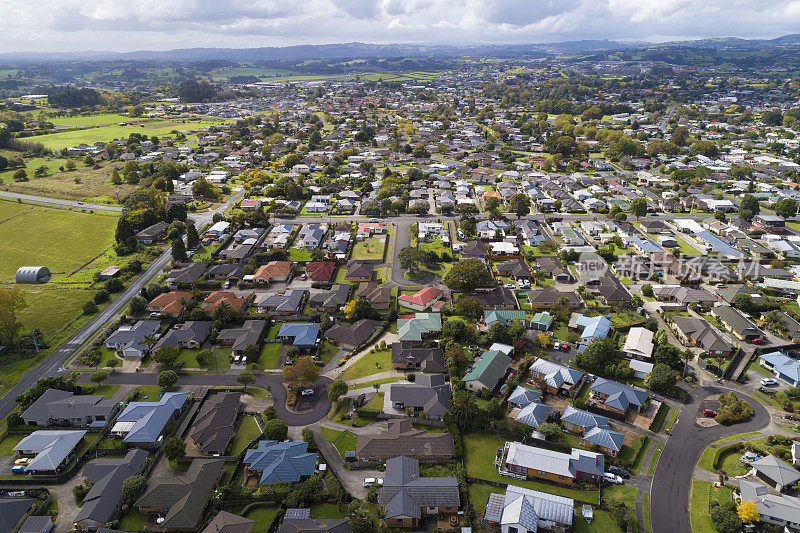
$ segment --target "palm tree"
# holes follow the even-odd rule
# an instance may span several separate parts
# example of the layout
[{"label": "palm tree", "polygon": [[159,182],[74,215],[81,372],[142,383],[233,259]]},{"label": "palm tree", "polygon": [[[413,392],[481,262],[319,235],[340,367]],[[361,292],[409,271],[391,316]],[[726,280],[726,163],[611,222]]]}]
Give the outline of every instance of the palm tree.
[{"label": "palm tree", "polygon": [[455,422],[461,427],[465,427],[470,420],[474,417],[477,411],[477,405],[474,396],[465,390],[461,390],[456,392],[453,396],[450,408],[451,414]]}]

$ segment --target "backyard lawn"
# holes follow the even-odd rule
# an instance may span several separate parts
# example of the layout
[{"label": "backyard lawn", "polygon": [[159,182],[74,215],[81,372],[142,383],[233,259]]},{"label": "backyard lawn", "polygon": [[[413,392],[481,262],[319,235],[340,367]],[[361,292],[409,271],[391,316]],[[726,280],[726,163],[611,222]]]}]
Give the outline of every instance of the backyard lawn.
[{"label": "backyard lawn", "polygon": [[268,532],[273,521],[280,511],[280,507],[274,507],[260,506],[252,509],[247,512],[244,517],[255,521],[252,527],[253,533],[266,533]]},{"label": "backyard lawn", "polygon": [[493,463],[497,450],[503,446],[503,441],[496,437],[491,435],[475,433],[471,433],[464,436],[465,463],[467,475],[471,477],[506,484],[512,484],[527,488],[548,492],[588,503],[598,503],[598,490],[589,490],[585,491],[558,485],[528,480],[520,480],[500,475],[496,467]]},{"label": "backyard lawn", "polygon": [[147,515],[134,510],[130,510],[120,518],[119,528],[123,531],[143,531],[147,520]]},{"label": "backyard lawn", "polygon": [[261,434],[261,432],[254,417],[249,415],[244,417],[239,429],[234,438],[231,448],[231,455],[236,456],[243,452],[250,443]]},{"label": "backyard lawn", "polygon": [[358,260],[383,260],[387,240],[386,236],[377,236],[366,240],[357,242],[353,247],[351,259]]},{"label": "backyard lawn", "polygon": [[361,378],[374,374],[391,370],[391,348],[381,350],[377,349],[372,350],[364,355],[344,371],[340,377],[346,381]]}]

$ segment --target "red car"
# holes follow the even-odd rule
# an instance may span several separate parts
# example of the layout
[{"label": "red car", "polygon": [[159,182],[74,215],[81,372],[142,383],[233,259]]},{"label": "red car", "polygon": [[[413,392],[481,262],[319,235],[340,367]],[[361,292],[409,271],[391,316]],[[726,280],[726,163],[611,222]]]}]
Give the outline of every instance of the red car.
[{"label": "red car", "polygon": [[717,416],[717,412],[711,409],[703,409],[703,415],[709,417],[713,417]]},{"label": "red car", "polygon": [[560,350],[567,353],[570,349],[570,345],[566,343],[562,343]]},{"label": "red car", "polygon": [[750,341],[752,344],[761,345],[766,344],[766,342],[764,339],[760,338],[755,338]]}]

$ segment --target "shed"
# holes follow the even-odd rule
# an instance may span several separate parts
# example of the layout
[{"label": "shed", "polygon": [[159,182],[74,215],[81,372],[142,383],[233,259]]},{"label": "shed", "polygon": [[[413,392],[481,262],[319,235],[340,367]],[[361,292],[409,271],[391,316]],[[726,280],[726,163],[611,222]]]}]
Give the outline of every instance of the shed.
[{"label": "shed", "polygon": [[51,272],[47,267],[41,266],[23,266],[18,269],[15,277],[16,283],[34,284],[37,283],[47,283],[51,277]]}]

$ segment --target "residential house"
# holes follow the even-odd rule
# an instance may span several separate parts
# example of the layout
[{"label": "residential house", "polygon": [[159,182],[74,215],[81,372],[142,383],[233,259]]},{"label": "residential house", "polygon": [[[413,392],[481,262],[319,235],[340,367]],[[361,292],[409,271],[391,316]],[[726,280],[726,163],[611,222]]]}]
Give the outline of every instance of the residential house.
[{"label": "residential house", "polygon": [[326,340],[345,349],[354,350],[356,349],[371,338],[380,325],[380,321],[369,319],[361,319],[349,326],[338,323],[330,327],[325,333]]},{"label": "residential house", "polygon": [[581,444],[585,446],[595,446],[608,455],[614,457],[622,450],[625,435],[610,428],[607,418],[590,412],[577,409],[572,406],[567,406],[561,417],[562,424],[566,430],[581,436]]},{"label": "residential house", "polygon": [[454,439],[452,434],[445,432],[431,432],[413,429],[411,419],[391,419],[388,423],[388,429],[378,434],[359,435],[356,444],[356,457],[363,461],[375,461],[384,462],[394,457],[403,456],[425,461],[437,461],[453,459],[454,449]]},{"label": "residential house", "polygon": [[204,343],[213,325],[213,321],[188,321],[182,324],[177,324],[162,335],[159,339],[154,348],[155,351],[164,346],[168,346],[183,349],[199,349]]},{"label": "residential house", "polygon": [[130,449],[124,457],[104,457],[94,459],[87,464],[82,473],[89,490],[83,498],[81,507],[73,520],[73,529],[81,531],[95,531],[115,519],[119,514],[125,499],[122,490],[122,483],[129,477],[140,474],[145,468],[148,458],[148,453],[140,449]]},{"label": "residential house", "polygon": [[427,286],[413,294],[401,294],[398,298],[398,303],[404,307],[418,311],[426,311],[440,301],[444,293],[442,290],[431,286]]},{"label": "residential house", "polygon": [[450,385],[445,382],[444,374],[431,374],[423,373],[417,375],[414,383],[394,383],[389,386],[389,400],[395,409],[402,411],[410,410],[414,413],[424,412],[430,420],[441,420],[442,416],[449,410],[451,395]]},{"label": "residential house", "polygon": [[149,302],[147,309],[150,313],[155,312],[165,316],[169,316],[174,318],[178,318],[182,315],[185,308],[185,304],[190,301],[193,297],[192,293],[184,291],[172,291],[174,292],[161,293]]},{"label": "residential house", "polygon": [[769,492],[768,486],[745,479],[739,479],[739,491],[742,501],[750,501],[755,503],[759,521],[781,527],[785,530],[795,531],[800,530],[800,501],[797,497]]},{"label": "residential house", "polygon": [[557,304],[564,298],[566,307],[572,310],[576,309],[582,306],[582,302],[580,296],[575,292],[562,292],[550,287],[544,287],[540,288],[535,288],[527,292],[528,302],[533,309],[547,309],[551,308]]},{"label": "residential house", "polygon": [[77,452],[84,440],[87,430],[37,430],[23,437],[13,449],[20,458],[29,458],[32,460],[25,466],[27,474],[36,475],[55,475],[60,473],[65,465]]},{"label": "residential house", "polygon": [[134,505],[142,513],[154,514],[163,519],[157,524],[160,531],[192,531],[198,527],[210,497],[222,474],[224,463],[224,459],[193,459],[188,469],[183,473],[174,473],[168,476],[150,478],[146,488]]},{"label": "residential house", "polygon": [[507,310],[519,308],[516,297],[513,291],[505,287],[497,287],[486,291],[476,292],[475,297],[485,310]]},{"label": "residential house", "polygon": [[773,372],[777,378],[793,386],[800,386],[800,361],[786,355],[779,351],[759,355],[760,364]]},{"label": "residential house", "polygon": [[421,477],[419,473],[419,462],[415,459],[404,456],[387,459],[384,481],[378,496],[378,503],[383,506],[385,518],[388,527],[400,527],[404,528],[417,527],[424,514],[454,514],[458,512],[460,501],[458,481],[455,477]]},{"label": "residential house", "polygon": [[160,240],[165,237],[169,226],[166,222],[160,221],[140,231],[136,235],[136,239],[140,244],[149,245]]},{"label": "residential house", "polygon": [[763,334],[759,328],[746,318],[736,309],[729,305],[719,305],[712,308],[711,314],[720,319],[725,328],[737,338],[741,340],[748,341],[762,337]]},{"label": "residential house", "polygon": [[524,258],[519,258],[515,259],[512,259],[495,267],[500,275],[512,277],[516,280],[530,280],[532,276],[530,268]]},{"label": "residential house", "polygon": [[548,392],[552,394],[562,394],[571,396],[574,391],[579,387],[584,377],[584,372],[561,365],[538,357],[530,367],[532,383],[542,380]]},{"label": "residential house", "polygon": [[308,350],[316,347],[320,329],[320,324],[315,322],[284,322],[281,326],[276,338],[284,342],[291,342],[293,346],[301,350]]},{"label": "residential house", "polygon": [[297,316],[301,314],[308,291],[301,289],[291,289],[282,293],[272,294],[263,294],[258,296],[254,303],[259,313],[267,313],[275,315],[292,316]]},{"label": "residential house", "polygon": [[282,482],[298,482],[311,476],[316,472],[317,454],[308,452],[306,442],[280,442],[272,440],[261,440],[255,448],[247,450],[242,461],[245,467],[245,477],[254,476],[258,481],[259,485],[270,485]]},{"label": "residential house", "polygon": [[512,359],[500,351],[488,350],[478,357],[466,373],[462,380],[468,390],[475,391],[483,389],[487,389],[491,392],[496,388],[498,384],[505,375],[509,365]]},{"label": "residential house", "polygon": [[604,454],[573,448],[569,454],[526,445],[516,442],[506,442],[500,453],[500,474],[509,473],[515,477],[522,476],[526,479],[542,479],[558,483],[570,485],[577,481],[583,481],[596,482],[603,477],[604,469]]},{"label": "residential house", "polygon": [[536,258],[536,264],[538,269],[543,271],[550,275],[555,281],[562,283],[570,283],[575,280],[571,273],[563,266],[558,258],[553,256],[540,256]]},{"label": "residential house", "polygon": [[442,348],[431,348],[417,347],[415,342],[396,342],[392,343],[391,361],[393,369],[402,370],[417,371],[427,373],[444,373],[447,371]]},{"label": "residential house", "polygon": [[165,283],[167,287],[173,290],[181,286],[191,286],[205,274],[208,267],[208,263],[176,263],[166,278]]},{"label": "residential house", "polygon": [[140,359],[149,352],[150,348],[146,339],[155,337],[162,323],[157,320],[141,320],[133,325],[127,326],[121,326],[105,340],[105,347],[110,350],[121,351],[124,358],[136,358]]},{"label": "residential house", "polygon": [[225,511],[220,511],[202,531],[202,533],[252,533],[254,521]]},{"label": "residential house", "polygon": [[224,329],[218,334],[216,341],[220,346],[230,347],[234,356],[241,355],[247,347],[252,345],[258,347],[260,346],[264,331],[266,327],[266,320],[246,320],[241,327]]},{"label": "residential house", "polygon": [[800,480],[800,472],[788,464],[772,455],[769,454],[752,462],[751,465],[757,477],[773,486],[777,491],[781,491],[784,487],[788,487]]},{"label": "residential house", "polygon": [[148,401],[130,402],[118,417],[111,431],[112,435],[123,438],[125,443],[144,448],[155,448],[161,446],[164,440],[164,432],[169,424],[180,416],[189,400],[189,393],[175,392],[166,392],[159,401]]},{"label": "residential house", "polygon": [[221,306],[226,306],[235,311],[239,311],[243,310],[247,302],[247,298],[243,297],[238,297],[234,292],[214,291],[209,294],[201,304],[200,307],[208,313],[213,314],[214,310]]},{"label": "residential house", "polygon": [[499,322],[506,325],[513,320],[518,320],[525,324],[526,320],[526,312],[522,310],[486,310],[484,313],[484,323],[488,329],[494,322]]},{"label": "residential house", "polygon": [[[287,509],[277,533],[350,533],[350,519],[331,518],[319,519],[310,517],[310,509]],[[294,516],[295,510],[305,514],[302,516]],[[207,531],[203,533],[214,533]]]},{"label": "residential house", "polygon": [[332,261],[319,261],[315,262],[311,262],[306,265],[306,275],[314,282],[329,282],[332,280],[336,267],[336,263]]},{"label": "residential house", "polygon": [[337,313],[341,311],[350,299],[350,295],[354,286],[347,284],[334,284],[330,290],[318,292],[311,295],[308,301],[311,307],[333,313]]},{"label": "residential house", "polygon": [[239,411],[241,392],[219,392],[214,398],[204,402],[194,419],[188,433],[187,444],[187,456],[220,456],[225,455],[226,450],[234,434]]},{"label": "residential house", "polygon": [[547,332],[549,330],[552,324],[554,319],[552,315],[547,312],[539,312],[535,313],[530,322],[530,327],[534,330]]},{"label": "residential house", "polygon": [[76,395],[72,392],[64,391],[57,389],[48,389],[32,404],[21,415],[25,425],[34,426],[82,426],[103,427],[112,419],[118,408],[118,403],[114,401],[105,399],[104,395]]},{"label": "residential house", "polygon": [[647,360],[651,358],[654,347],[653,340],[653,332],[643,327],[632,327],[629,331],[622,351],[625,357],[632,359]]},{"label": "residential house", "polygon": [[259,283],[267,283],[288,281],[292,271],[291,262],[287,261],[271,261],[266,264],[258,268],[254,275],[254,282]]},{"label": "residential house", "polygon": [[554,531],[572,531],[575,504],[573,499],[531,489],[508,485],[504,494],[490,493],[481,524],[483,529],[499,531],[499,533],[537,532],[541,530]]},{"label": "residential house", "polygon": [[693,317],[687,317],[673,316],[671,319],[674,325],[674,329],[685,345],[690,346],[697,346],[703,348],[708,354],[722,357],[726,357],[730,355],[734,347],[733,343],[725,339],[719,331],[705,320]]},{"label": "residential house", "polygon": [[362,298],[368,301],[374,309],[381,310],[385,310],[389,308],[391,301],[391,293],[392,289],[391,285],[376,282],[363,282],[359,284],[355,294],[355,298]]},{"label": "residential house", "polygon": [[442,322],[440,313],[416,313],[412,315],[401,316],[397,321],[398,339],[401,341],[420,342],[440,331],[442,327]]},{"label": "residential house", "polygon": [[599,377],[597,377],[590,387],[590,398],[594,400],[594,405],[600,409],[607,410],[618,414],[625,415],[630,411],[641,411],[644,407],[649,395],[647,391]]},{"label": "residential house", "polygon": [[356,282],[368,282],[372,280],[374,269],[374,264],[361,261],[353,260],[348,263],[347,266],[348,271],[345,278],[349,281]]},{"label": "residential house", "polygon": [[[575,327],[583,328],[578,342],[585,347],[595,340],[604,339],[608,336],[613,325],[610,319],[601,315],[590,317],[580,314],[574,320]],[[572,320],[569,325],[572,326]]]}]

